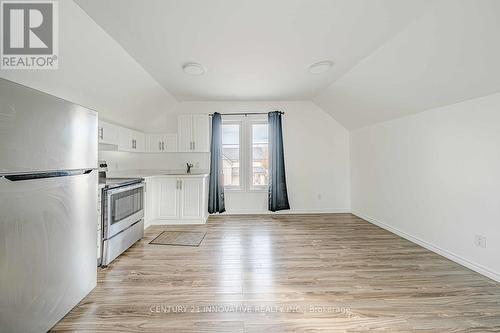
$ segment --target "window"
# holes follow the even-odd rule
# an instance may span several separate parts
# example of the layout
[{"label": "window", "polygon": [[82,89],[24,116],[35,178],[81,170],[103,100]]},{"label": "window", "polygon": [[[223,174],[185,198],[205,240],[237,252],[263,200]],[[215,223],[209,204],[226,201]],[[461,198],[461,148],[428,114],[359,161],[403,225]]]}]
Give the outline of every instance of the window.
[{"label": "window", "polygon": [[269,174],[268,151],[268,127],[266,118],[258,118],[254,116],[226,118],[224,117],[222,127],[222,145],[224,185],[226,189],[243,191],[248,190],[263,190],[267,189]]},{"label": "window", "polygon": [[222,154],[224,185],[230,187],[240,187],[240,124],[229,123],[222,125]]},{"label": "window", "polygon": [[269,169],[268,160],[268,127],[267,123],[257,124],[253,123],[252,126],[252,186],[262,186],[268,184],[268,173]]}]

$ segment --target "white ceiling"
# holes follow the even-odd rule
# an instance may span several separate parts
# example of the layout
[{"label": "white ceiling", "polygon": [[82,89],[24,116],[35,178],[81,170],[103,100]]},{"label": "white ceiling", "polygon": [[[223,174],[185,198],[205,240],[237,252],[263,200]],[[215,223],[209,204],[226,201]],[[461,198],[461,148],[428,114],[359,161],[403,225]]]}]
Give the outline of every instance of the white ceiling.
[{"label": "white ceiling", "polygon": [[[426,5],[426,1],[398,0],[211,0],[159,0],[147,1],[125,0],[77,0],[78,4],[134,57],[156,79],[179,100],[292,100],[310,99],[343,74],[387,39],[393,36],[412,19],[421,14]],[[336,62],[332,72],[322,75],[313,75],[307,72],[308,65],[328,58]],[[198,77],[187,76],[181,69],[182,64],[191,61],[199,62],[207,68],[206,75]]]},{"label": "white ceiling", "polygon": [[[500,1],[493,0],[192,0],[75,0],[81,7],[132,56],[169,92],[179,100],[294,100],[311,99],[350,130],[435,107],[491,93],[500,90]],[[307,65],[322,60],[334,60],[335,66],[327,73],[314,75],[307,72]],[[182,72],[182,64],[193,61],[202,63],[208,71],[204,76],[188,76]]]}]

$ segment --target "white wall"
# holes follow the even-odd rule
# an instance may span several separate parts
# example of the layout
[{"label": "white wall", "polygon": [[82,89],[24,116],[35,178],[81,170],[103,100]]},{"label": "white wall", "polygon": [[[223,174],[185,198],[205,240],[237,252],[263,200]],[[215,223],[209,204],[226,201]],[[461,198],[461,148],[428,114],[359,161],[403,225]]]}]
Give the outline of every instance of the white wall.
[{"label": "white wall", "polygon": [[[270,101],[268,102],[182,102],[177,105],[176,113],[209,113],[218,112],[222,113],[241,112],[266,112],[274,110],[281,110],[285,112],[283,124],[287,182],[290,204],[293,211],[298,212],[350,212],[350,195],[349,146],[349,133],[330,116],[312,102],[305,101],[289,102]],[[248,193],[226,192],[226,209],[228,213],[267,212],[267,192],[256,192]],[[175,131],[174,122],[170,120],[170,132]]]},{"label": "white wall", "polygon": [[[274,110],[281,110],[286,112],[283,123],[287,181],[290,204],[293,212],[350,212],[349,133],[331,117],[313,103],[307,101],[285,102],[184,102],[178,103],[173,113],[166,114],[157,120],[167,133],[177,133],[177,114],[248,112],[266,112]],[[184,153],[150,154],[100,151],[99,158],[107,161],[111,172],[117,171],[143,169],[184,169],[186,161],[195,164],[195,168],[209,169],[209,153]],[[226,212],[231,213],[267,213],[267,192],[228,192],[226,194]]]},{"label": "white wall", "polygon": [[157,127],[157,119],[174,107],[176,103],[175,99],[163,88],[113,39],[99,26],[78,6],[72,1],[59,1],[59,70],[0,70],[0,77],[14,81],[98,111],[100,117],[132,128],[143,129],[164,130]]},{"label": "white wall", "polygon": [[[443,107],[351,132],[352,209],[355,214],[367,219],[495,279],[500,280],[500,93]],[[487,236],[487,248],[481,248],[474,245],[475,234]]]}]

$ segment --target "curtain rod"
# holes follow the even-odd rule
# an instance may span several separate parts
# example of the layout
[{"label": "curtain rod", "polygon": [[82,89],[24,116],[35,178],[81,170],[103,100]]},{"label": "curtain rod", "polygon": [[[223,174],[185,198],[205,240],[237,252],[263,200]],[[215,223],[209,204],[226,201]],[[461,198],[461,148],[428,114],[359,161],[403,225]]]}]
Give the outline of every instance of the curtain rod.
[{"label": "curtain rod", "polygon": [[[242,115],[246,116],[251,115],[266,115],[269,113],[265,112],[254,113],[250,112],[245,112],[247,113],[225,113],[221,114],[221,116],[225,116]],[[285,114],[285,112],[281,111],[278,112],[283,115]],[[210,117],[214,115],[215,114],[211,113],[209,115]]]}]

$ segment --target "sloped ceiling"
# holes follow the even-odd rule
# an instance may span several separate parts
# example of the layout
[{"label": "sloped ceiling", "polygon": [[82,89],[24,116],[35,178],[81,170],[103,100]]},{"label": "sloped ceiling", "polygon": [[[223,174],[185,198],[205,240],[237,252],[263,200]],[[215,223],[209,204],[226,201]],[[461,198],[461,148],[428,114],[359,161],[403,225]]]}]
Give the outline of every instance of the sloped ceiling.
[{"label": "sloped ceiling", "polygon": [[[386,41],[426,11],[433,2],[432,0],[214,0],[207,1],[193,0],[77,0],[78,4],[134,57],[153,77],[179,100],[294,100],[311,99]],[[330,72],[318,75],[309,74],[307,67],[314,62],[331,59],[336,64]],[[186,75],[182,70],[182,64],[192,61],[199,62],[207,68],[206,75],[195,77]]]},{"label": "sloped ceiling", "polygon": [[500,0],[448,0],[438,2],[426,13],[401,31],[314,98],[315,102],[350,130],[438,107],[494,93],[500,91]]},{"label": "sloped ceiling", "polygon": [[132,128],[145,129],[155,126],[154,121],[163,114],[174,109],[177,103],[174,97],[166,90],[112,38],[98,25],[76,4],[72,1],[59,1],[59,70],[0,70],[0,77],[31,87],[98,111],[100,117]]}]

